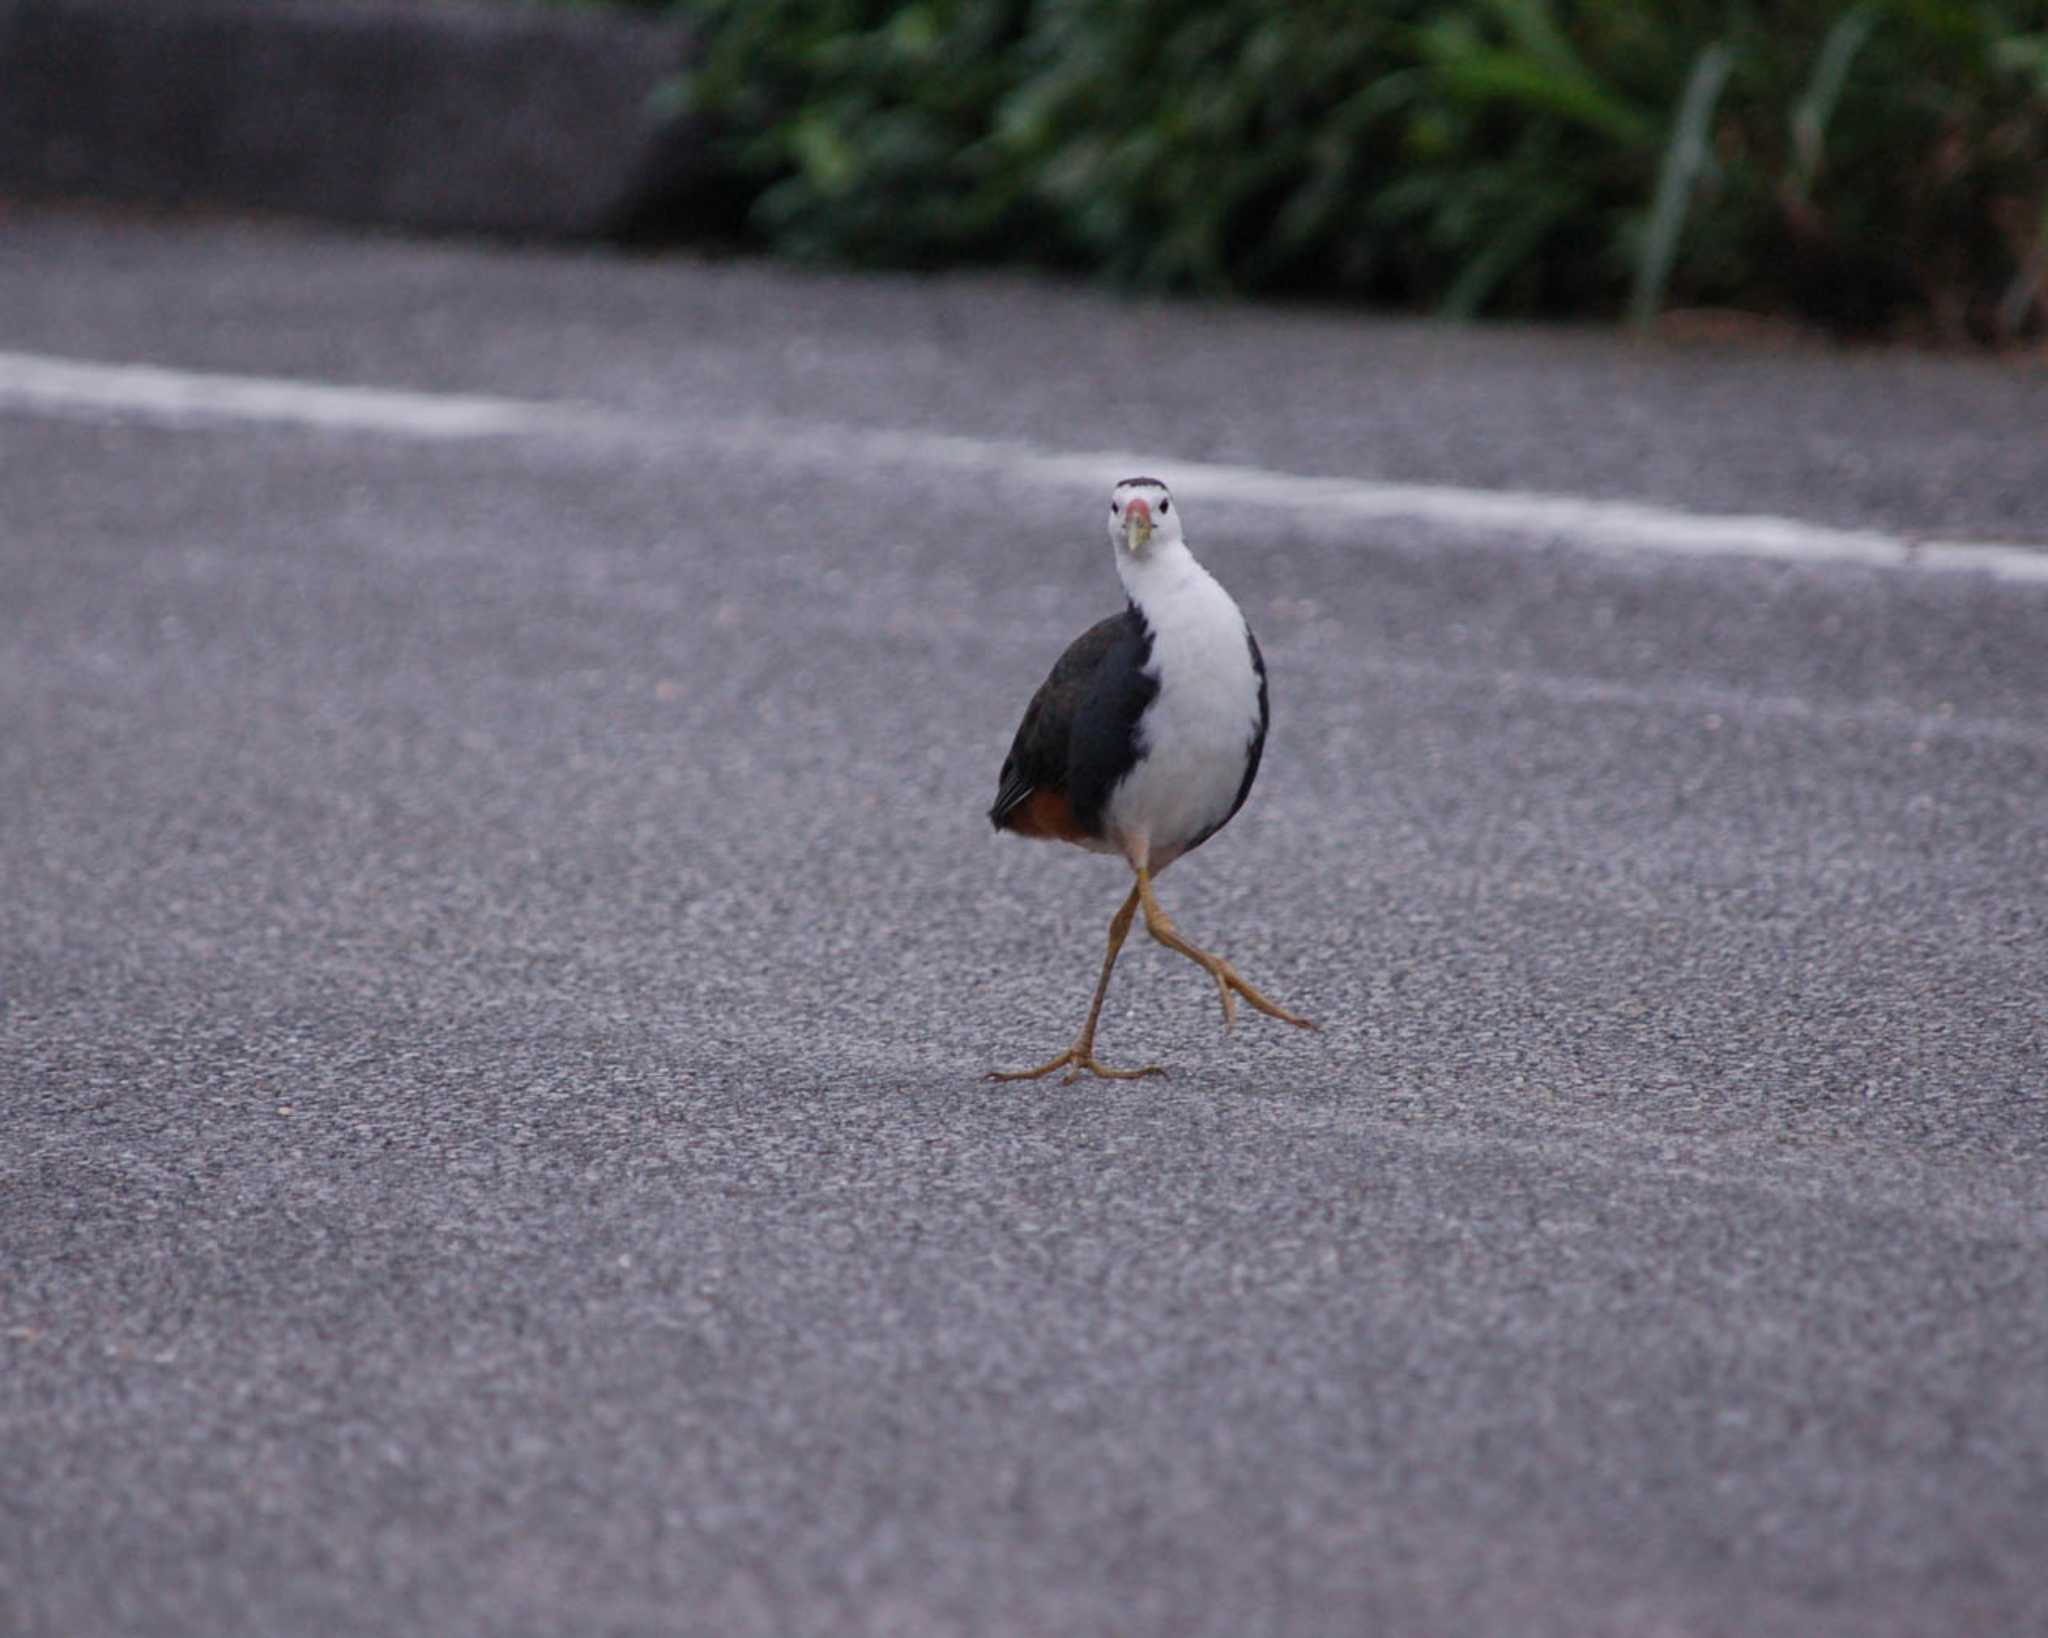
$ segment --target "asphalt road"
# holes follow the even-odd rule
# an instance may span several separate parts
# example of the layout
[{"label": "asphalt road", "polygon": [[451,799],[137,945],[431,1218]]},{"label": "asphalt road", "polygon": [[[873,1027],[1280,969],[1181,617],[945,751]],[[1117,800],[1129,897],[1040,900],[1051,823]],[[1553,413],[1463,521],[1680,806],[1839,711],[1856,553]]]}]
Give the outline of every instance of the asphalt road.
[{"label": "asphalt road", "polygon": [[1250,1016],[1226,1039],[1198,974],[1134,946],[1109,1000],[1104,1055],[1169,1065],[1166,1082],[989,1085],[1072,1038],[1122,884],[1113,863],[993,836],[982,817],[1015,716],[1063,641],[1116,603],[1098,509],[1116,470],[1029,482],[925,434],[1373,479],[1535,489],[1960,539],[2048,541],[2048,371],[2034,365],[1787,349],[1644,350],[1608,339],[1129,302],[1003,279],[892,280],[16,213],[0,235],[0,350],[596,408],[596,430],[457,438],[273,417],[13,401],[0,425],[0,1632],[37,1635],[274,1633],[2004,1635],[2048,1630],[2048,583],[1740,557],[1701,559],[1248,504],[1187,505],[1191,540],[1252,615],[1273,672],[1276,728],[1251,806],[1161,887],[1180,924],[1324,1028],[1307,1036]]}]

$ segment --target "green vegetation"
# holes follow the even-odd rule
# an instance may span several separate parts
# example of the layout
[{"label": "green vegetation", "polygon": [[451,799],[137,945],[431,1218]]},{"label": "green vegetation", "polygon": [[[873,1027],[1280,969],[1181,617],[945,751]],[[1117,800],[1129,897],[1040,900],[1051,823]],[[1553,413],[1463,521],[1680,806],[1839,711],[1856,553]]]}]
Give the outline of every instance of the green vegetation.
[{"label": "green vegetation", "polygon": [[683,0],[706,50],[677,100],[713,120],[720,158],[741,190],[747,232],[788,254],[902,266],[1000,259],[1096,270],[1145,286],[1215,292],[1286,292],[1424,305],[1449,313],[1654,314],[1672,303],[1726,305],[1790,314],[1840,330],[2008,342],[2048,323],[2048,7],[1963,0],[1716,0],[1130,0]]}]

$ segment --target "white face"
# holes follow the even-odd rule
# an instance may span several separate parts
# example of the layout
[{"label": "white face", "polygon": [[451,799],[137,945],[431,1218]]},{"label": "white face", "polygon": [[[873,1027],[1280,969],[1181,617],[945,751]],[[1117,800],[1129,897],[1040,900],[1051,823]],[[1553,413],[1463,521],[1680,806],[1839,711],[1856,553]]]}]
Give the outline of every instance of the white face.
[{"label": "white face", "polygon": [[1118,484],[1110,497],[1109,534],[1116,549],[1139,559],[1182,538],[1180,512],[1164,485],[1153,479],[1129,479]]}]

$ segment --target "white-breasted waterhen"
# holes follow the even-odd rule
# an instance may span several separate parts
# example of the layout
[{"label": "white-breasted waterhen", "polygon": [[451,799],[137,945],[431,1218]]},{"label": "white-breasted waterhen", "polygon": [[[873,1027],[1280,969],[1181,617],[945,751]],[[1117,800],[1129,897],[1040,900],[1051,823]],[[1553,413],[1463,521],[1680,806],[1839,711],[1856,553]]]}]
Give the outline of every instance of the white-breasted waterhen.
[{"label": "white-breasted waterhen", "polygon": [[1158,1066],[1112,1069],[1095,1058],[1094,1039],[1115,961],[1137,911],[1154,939],[1204,968],[1218,985],[1226,1029],[1232,1027],[1238,995],[1263,1013],[1304,1028],[1312,1023],[1265,998],[1226,961],[1186,941],[1160,906],[1152,883],[1168,866],[1219,831],[1246,801],[1260,764],[1270,716],[1264,660],[1238,605],[1187,549],[1179,510],[1160,481],[1139,476],[1117,484],[1109,502],[1109,533],[1128,606],[1085,632],[1068,647],[1031,700],[1002,768],[990,821],[999,829],[1122,856],[1137,881],[1110,924],[1106,955],[1084,1025],[1072,1047],[1032,1070],[991,1072],[995,1080],[1036,1078],[1066,1067],[1070,1083],[1084,1073],[1120,1079],[1165,1072]]}]

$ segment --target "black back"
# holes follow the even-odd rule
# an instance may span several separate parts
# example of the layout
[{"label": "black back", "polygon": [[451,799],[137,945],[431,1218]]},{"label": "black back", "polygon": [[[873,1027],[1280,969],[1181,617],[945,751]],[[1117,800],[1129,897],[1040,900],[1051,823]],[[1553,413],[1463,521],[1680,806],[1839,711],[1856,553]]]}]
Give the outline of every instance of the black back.
[{"label": "black back", "polygon": [[1031,700],[1001,771],[998,794],[988,816],[997,827],[1037,789],[1065,794],[1078,824],[1090,835],[1100,836],[1103,810],[1112,790],[1137,761],[1137,723],[1158,692],[1158,682],[1144,673],[1152,648],[1151,630],[1134,604],[1096,624],[1069,645]]},{"label": "black back", "polygon": [[1115,787],[1138,761],[1138,723],[1159,692],[1159,681],[1144,671],[1151,659],[1152,633],[1142,613],[1132,603],[1119,618],[1120,632],[1091,678],[1079,715],[1072,725],[1068,761],[1067,794],[1077,822],[1090,835],[1102,835],[1104,810]]}]

